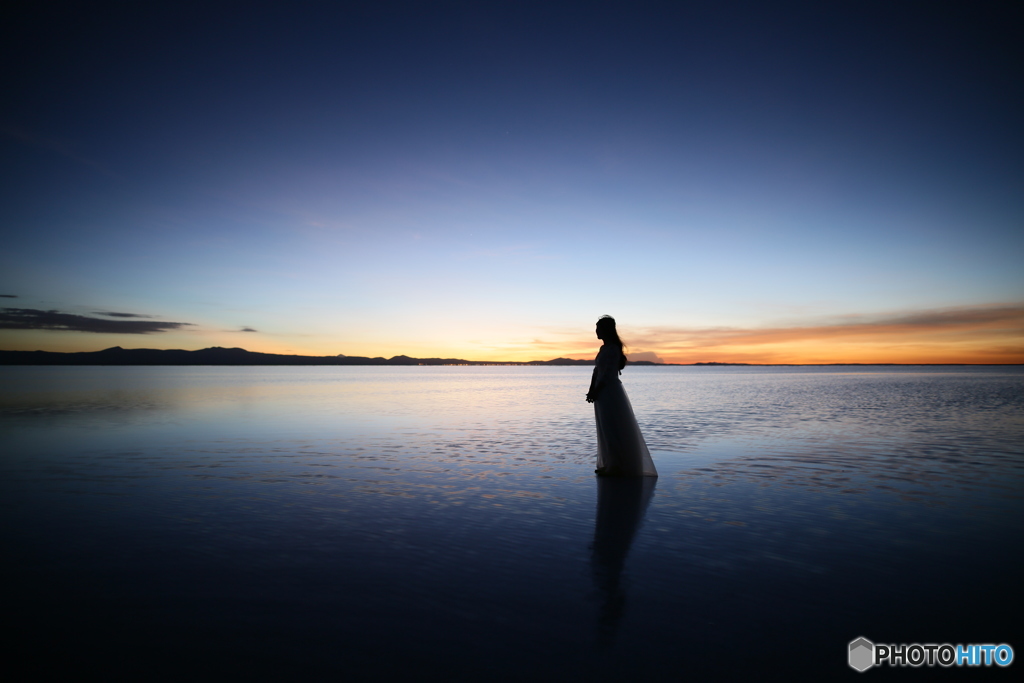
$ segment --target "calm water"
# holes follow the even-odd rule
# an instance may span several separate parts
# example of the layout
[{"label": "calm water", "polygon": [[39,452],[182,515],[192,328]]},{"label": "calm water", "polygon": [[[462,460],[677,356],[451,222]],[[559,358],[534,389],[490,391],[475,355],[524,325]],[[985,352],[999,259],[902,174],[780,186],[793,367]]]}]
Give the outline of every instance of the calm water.
[{"label": "calm water", "polygon": [[[784,674],[812,679],[856,674],[846,666],[846,643],[862,634],[875,642],[1009,643],[1024,657],[1019,579],[1024,567],[1024,368],[628,368],[622,377],[661,475],[657,482],[597,482],[592,407],[583,401],[590,368],[470,367],[237,368],[1,367],[0,414],[5,612],[20,628],[14,644],[43,677],[102,670],[112,677],[214,679],[233,677],[318,680],[454,677],[471,680],[681,679],[698,674]],[[912,676],[911,670],[875,670],[865,675]]]}]

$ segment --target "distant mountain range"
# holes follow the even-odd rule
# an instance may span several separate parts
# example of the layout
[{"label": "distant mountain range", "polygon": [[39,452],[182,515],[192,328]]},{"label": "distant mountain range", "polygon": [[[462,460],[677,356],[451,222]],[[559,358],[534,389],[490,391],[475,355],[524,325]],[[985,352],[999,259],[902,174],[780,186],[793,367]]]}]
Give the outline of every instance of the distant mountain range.
[{"label": "distant mountain range", "polygon": [[[416,358],[401,355],[390,358],[350,356],[309,356],[272,354],[248,351],[244,349],[215,347],[192,351],[181,350],[131,349],[113,347],[101,351],[69,353],[38,351],[0,351],[0,365],[267,365],[297,365],[301,366],[322,365],[350,366],[357,365],[413,366],[468,365],[553,365],[558,366],[593,365],[595,361],[560,358],[546,361],[508,362],[471,361],[462,359]],[[637,361],[631,365],[661,365],[648,361]]]}]

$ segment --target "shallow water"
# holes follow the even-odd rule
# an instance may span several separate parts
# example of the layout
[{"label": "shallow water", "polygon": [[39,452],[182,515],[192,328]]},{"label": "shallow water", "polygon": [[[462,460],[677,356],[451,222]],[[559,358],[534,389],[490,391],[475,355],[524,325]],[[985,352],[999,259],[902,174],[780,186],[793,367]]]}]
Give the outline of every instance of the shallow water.
[{"label": "shallow water", "polygon": [[1,367],[0,372],[0,464],[8,614],[23,627],[17,645],[25,653],[61,651],[35,660],[43,674],[99,669],[114,675],[167,679],[246,677],[323,679],[445,676],[469,679],[677,679],[694,672],[826,676],[854,674],[846,665],[845,644],[861,635],[877,642],[1022,643],[1019,621],[1024,519],[1024,367],[856,368],[629,367],[622,377],[661,475],[657,482],[598,482],[593,475],[595,443],[592,407],[584,402],[589,368],[483,367],[188,367]]}]

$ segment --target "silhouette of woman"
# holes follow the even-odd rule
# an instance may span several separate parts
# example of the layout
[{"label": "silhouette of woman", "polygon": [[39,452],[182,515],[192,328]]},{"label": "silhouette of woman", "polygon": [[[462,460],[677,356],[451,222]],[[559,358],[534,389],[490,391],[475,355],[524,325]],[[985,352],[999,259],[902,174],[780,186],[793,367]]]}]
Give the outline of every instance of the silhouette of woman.
[{"label": "silhouette of woman", "polygon": [[627,477],[658,476],[657,472],[634,415],[630,402],[618,377],[626,362],[622,341],[618,337],[615,320],[610,316],[603,316],[596,323],[596,336],[604,341],[596,359],[591,384],[585,400],[594,403],[597,432],[598,450],[596,473],[600,476],[622,476]]}]

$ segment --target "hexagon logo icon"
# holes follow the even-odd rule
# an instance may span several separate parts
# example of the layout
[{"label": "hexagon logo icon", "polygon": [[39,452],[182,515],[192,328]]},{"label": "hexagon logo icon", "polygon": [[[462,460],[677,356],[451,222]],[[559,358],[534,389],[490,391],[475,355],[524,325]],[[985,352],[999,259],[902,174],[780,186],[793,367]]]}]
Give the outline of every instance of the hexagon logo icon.
[{"label": "hexagon logo icon", "polygon": [[850,667],[860,672],[864,672],[873,665],[874,644],[865,638],[859,637],[849,643],[848,662]]}]

